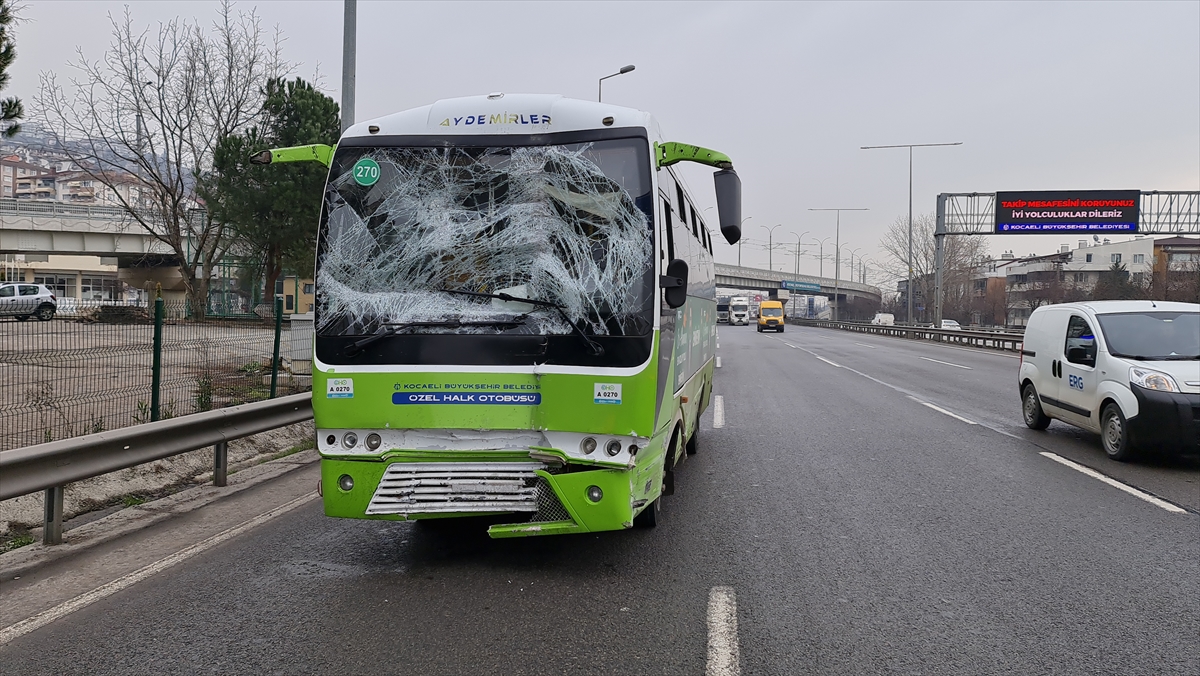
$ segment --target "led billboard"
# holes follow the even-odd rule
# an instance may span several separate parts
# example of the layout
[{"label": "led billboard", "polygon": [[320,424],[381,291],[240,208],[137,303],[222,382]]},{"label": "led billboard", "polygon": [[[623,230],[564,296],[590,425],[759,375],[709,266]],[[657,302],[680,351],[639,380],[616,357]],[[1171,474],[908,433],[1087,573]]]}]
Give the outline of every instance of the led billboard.
[{"label": "led billboard", "polygon": [[995,233],[1012,234],[1084,232],[1108,232],[1129,233],[1138,231],[1140,190],[1118,191],[1065,191],[997,192],[995,200]]}]

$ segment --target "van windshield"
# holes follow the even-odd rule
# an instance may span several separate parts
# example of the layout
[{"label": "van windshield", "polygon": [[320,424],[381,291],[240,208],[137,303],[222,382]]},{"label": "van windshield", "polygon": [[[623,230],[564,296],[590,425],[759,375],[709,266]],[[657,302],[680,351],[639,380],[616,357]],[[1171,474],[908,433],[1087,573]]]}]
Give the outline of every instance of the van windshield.
[{"label": "van windshield", "polygon": [[1151,361],[1186,360],[1200,359],[1200,313],[1170,312],[1135,312],[1097,315],[1110,353],[1116,356]]},{"label": "van windshield", "polygon": [[762,308],[760,314],[764,317],[778,317],[782,316],[782,310],[779,308]]}]

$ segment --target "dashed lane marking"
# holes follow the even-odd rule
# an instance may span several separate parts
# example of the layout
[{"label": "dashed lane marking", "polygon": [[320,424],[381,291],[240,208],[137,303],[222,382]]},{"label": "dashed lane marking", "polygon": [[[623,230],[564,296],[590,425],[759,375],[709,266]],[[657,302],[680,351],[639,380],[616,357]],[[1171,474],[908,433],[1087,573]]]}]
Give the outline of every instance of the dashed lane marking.
[{"label": "dashed lane marking", "polygon": [[715,586],[710,591],[707,614],[708,640],[706,670],[706,676],[738,676],[740,672],[740,664],[738,638],[736,594],[731,586]]},{"label": "dashed lane marking", "polygon": [[724,400],[722,395],[714,395],[713,400],[713,425],[714,429],[719,428],[723,428],[725,425],[725,421]]},{"label": "dashed lane marking", "polygon": [[813,354],[815,357],[820,360],[837,368],[842,368],[842,366],[832,361],[818,355]]},{"label": "dashed lane marking", "polygon": [[302,506],[317,497],[316,492],[299,497],[260,515],[250,519],[126,575],[19,622],[13,624],[0,630],[0,645],[6,644],[30,632],[116,593],[256,527],[276,517]]},{"label": "dashed lane marking", "polygon": [[954,418],[971,425],[977,425],[977,423],[931,403],[923,401],[915,400],[923,405],[946,415]]},{"label": "dashed lane marking", "polygon": [[972,367],[961,365],[943,361],[922,356],[917,358],[924,360],[945,365],[968,370],[973,370]]},{"label": "dashed lane marking", "polygon": [[715,367],[717,368],[721,368],[722,364],[721,363],[721,358],[722,357],[718,356],[715,359]]},{"label": "dashed lane marking", "polygon": [[857,345],[870,348],[871,349],[876,349],[877,346],[862,343],[856,342],[853,344]]},{"label": "dashed lane marking", "polygon": [[1041,455],[1127,493],[1172,513],[1188,513],[1184,509],[1121,482],[1085,466],[1079,464],[1050,452],[1040,452]]}]

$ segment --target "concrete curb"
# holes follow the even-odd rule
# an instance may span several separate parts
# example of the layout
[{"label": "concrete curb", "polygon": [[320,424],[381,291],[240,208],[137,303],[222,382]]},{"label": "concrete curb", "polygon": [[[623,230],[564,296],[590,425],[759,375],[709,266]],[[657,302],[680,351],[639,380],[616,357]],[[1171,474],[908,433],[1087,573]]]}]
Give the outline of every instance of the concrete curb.
[{"label": "concrete curb", "polygon": [[63,545],[47,546],[39,542],[0,554],[0,580],[9,580],[39,566],[80,553],[95,546],[132,533],[174,516],[190,512],[313,463],[320,459],[316,449],[311,449],[241,470],[229,476],[227,487],[217,487],[210,485],[195,486],[157,500],[121,510],[107,516],[65,531]]}]

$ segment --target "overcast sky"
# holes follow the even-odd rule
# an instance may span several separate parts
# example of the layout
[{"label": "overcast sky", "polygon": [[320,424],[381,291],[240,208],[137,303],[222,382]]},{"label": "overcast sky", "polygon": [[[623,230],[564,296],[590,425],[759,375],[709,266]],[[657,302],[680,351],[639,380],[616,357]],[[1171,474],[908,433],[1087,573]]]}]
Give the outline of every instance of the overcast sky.
[{"label": "overcast sky", "polygon": [[[448,98],[496,91],[554,93],[588,100],[596,95],[596,78],[633,63],[637,71],[605,81],[605,101],[653,112],[668,138],[718,149],[731,155],[743,181],[747,241],[742,263],[767,267],[765,227],[777,224],[775,243],[829,236],[831,249],[835,216],[807,208],[866,207],[871,211],[842,214],[842,245],[880,260],[879,241],[887,224],[908,211],[907,154],[904,150],[858,150],[864,145],[963,141],[961,147],[917,149],[914,165],[914,211],[933,212],[937,193],[1053,189],[1200,190],[1200,2],[1072,3],[771,3],[358,2],[357,121]],[[43,70],[66,76],[77,45],[90,58],[100,58],[110,41],[107,18],[129,4],[137,22],[149,26],[178,15],[212,22],[214,2],[34,2],[28,3],[16,32],[18,54],[5,95],[31,100]],[[340,100],[342,2],[241,2],[286,35],[285,55],[305,78],[320,70],[325,90]],[[1075,236],[990,236],[992,252],[1047,253]],[[710,172],[689,166],[686,176],[698,203],[712,205]],[[720,245],[717,261],[735,262],[738,248]],[[793,270],[793,256],[777,250],[773,265]],[[817,274],[816,258],[803,257],[802,273]]]}]

